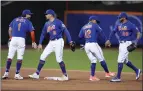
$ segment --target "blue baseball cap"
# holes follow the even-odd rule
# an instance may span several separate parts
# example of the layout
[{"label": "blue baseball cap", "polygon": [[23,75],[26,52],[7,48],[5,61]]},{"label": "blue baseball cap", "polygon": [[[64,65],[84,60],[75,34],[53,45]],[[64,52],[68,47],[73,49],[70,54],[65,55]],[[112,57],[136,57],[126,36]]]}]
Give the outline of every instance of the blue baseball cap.
[{"label": "blue baseball cap", "polygon": [[89,21],[94,20],[98,21],[97,22],[97,23],[101,23],[100,22],[97,16],[90,16],[89,19]]},{"label": "blue baseball cap", "polygon": [[118,19],[122,18],[126,18],[127,20],[128,16],[126,12],[122,12],[118,15]]},{"label": "blue baseball cap", "polygon": [[30,10],[26,9],[27,10],[23,10],[22,15],[26,15],[27,14],[32,15],[33,13],[32,14]]},{"label": "blue baseball cap", "polygon": [[47,9],[49,10],[46,10],[45,14],[48,15],[46,14],[50,14],[54,16],[56,15],[54,11],[51,9]]}]

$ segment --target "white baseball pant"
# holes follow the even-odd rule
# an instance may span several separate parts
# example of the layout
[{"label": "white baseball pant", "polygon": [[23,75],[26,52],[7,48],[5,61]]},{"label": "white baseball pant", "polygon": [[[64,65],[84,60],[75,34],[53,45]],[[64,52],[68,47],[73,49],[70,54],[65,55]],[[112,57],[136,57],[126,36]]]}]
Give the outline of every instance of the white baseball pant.
[{"label": "white baseball pant", "polygon": [[105,60],[103,54],[103,53],[100,46],[99,47],[98,43],[86,43],[85,46],[85,50],[87,55],[91,62],[92,63],[96,63],[97,61],[98,59],[100,63],[101,61]]},{"label": "white baseball pant", "polygon": [[127,63],[128,61],[128,57],[129,51],[128,53],[127,47],[131,44],[133,43],[130,41],[125,41],[127,42],[121,41],[119,45],[119,52],[118,59],[118,63]]},{"label": "white baseball pant", "polygon": [[17,50],[17,59],[19,60],[23,60],[23,57],[25,49],[25,38],[19,37],[12,37],[12,38],[9,45],[8,57],[7,58],[13,59],[14,56]]},{"label": "white baseball pant", "polygon": [[45,60],[49,55],[50,54],[53,52],[55,52],[56,60],[58,63],[62,62],[63,60],[63,52],[64,42],[63,38],[59,38],[61,39],[50,40],[48,44],[41,55],[40,60]]}]

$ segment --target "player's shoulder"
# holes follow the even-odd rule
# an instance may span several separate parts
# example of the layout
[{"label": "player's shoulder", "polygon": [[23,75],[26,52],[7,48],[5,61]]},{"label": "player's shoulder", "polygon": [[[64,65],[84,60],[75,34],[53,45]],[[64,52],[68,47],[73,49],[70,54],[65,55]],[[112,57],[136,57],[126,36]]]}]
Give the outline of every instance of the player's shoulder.
[{"label": "player's shoulder", "polygon": [[56,17],[54,21],[57,22],[63,22],[59,19],[57,18]]},{"label": "player's shoulder", "polygon": [[33,23],[30,21],[31,20],[24,17],[19,17],[19,19],[21,19],[25,21],[26,23],[31,24]]},{"label": "player's shoulder", "polygon": [[55,18],[57,19],[55,20],[57,25],[64,27],[66,27],[64,23],[59,19]]},{"label": "player's shoulder", "polygon": [[130,21],[128,21],[127,24],[131,27],[136,27],[136,25]]},{"label": "player's shoulder", "polygon": [[88,28],[92,28],[93,25],[90,23],[85,24],[82,28],[83,30]]},{"label": "player's shoulder", "polygon": [[57,24],[63,24],[63,23],[60,19],[56,18],[55,20]]},{"label": "player's shoulder", "polygon": [[29,19],[25,18],[24,18],[27,22],[32,23]]},{"label": "player's shoulder", "polygon": [[21,17],[17,17],[12,20],[13,21],[15,21],[19,19]]},{"label": "player's shoulder", "polygon": [[91,23],[93,22],[89,23],[92,27],[98,27],[100,26],[96,23]]},{"label": "player's shoulder", "polygon": [[92,27],[96,28],[100,28],[100,26],[96,23],[92,23]]},{"label": "player's shoulder", "polygon": [[45,24],[49,24],[50,22],[51,21],[46,21]]},{"label": "player's shoulder", "polygon": [[128,24],[132,25],[136,25],[135,24],[128,20]]},{"label": "player's shoulder", "polygon": [[122,24],[118,19],[115,24],[115,26],[118,26]]}]

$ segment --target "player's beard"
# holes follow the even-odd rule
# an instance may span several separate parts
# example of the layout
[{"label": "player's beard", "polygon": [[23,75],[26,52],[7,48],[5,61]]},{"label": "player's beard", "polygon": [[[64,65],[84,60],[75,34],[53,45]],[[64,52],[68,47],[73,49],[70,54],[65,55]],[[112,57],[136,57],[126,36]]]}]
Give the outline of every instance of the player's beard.
[{"label": "player's beard", "polygon": [[120,21],[121,23],[125,20],[121,18],[119,21]]}]

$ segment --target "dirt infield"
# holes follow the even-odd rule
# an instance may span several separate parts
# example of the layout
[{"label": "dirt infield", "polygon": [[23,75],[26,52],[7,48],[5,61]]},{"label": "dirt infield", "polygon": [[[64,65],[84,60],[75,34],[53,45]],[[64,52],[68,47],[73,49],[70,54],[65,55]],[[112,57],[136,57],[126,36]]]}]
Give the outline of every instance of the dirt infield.
[{"label": "dirt infield", "polygon": [[[108,81],[112,78],[105,78],[104,75],[105,75],[104,72],[96,72],[96,74],[101,80],[97,82],[92,82],[88,80],[89,76],[89,72],[85,71],[68,71],[69,76],[70,80],[68,81],[62,82],[56,81],[44,80],[43,78],[47,76],[61,76],[61,71],[59,70],[48,70],[46,69],[42,70],[39,80],[36,80],[28,78],[28,75],[33,73],[34,71],[35,73],[35,69],[22,68],[21,73],[21,74],[24,78],[24,80],[14,80],[14,76],[15,68],[12,68],[10,71],[10,78],[6,80],[2,80],[2,90],[142,90],[142,74],[141,77],[137,82],[135,79],[135,74],[133,73],[122,73],[122,82],[113,83]],[[1,76],[4,72],[4,70],[2,67],[2,74],[0,74]]]}]

